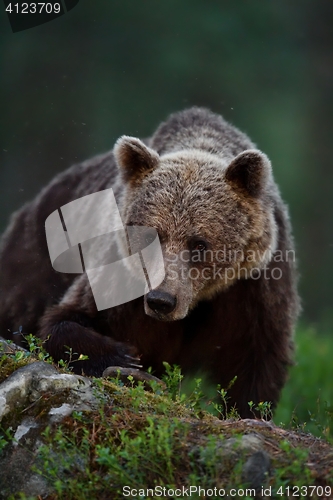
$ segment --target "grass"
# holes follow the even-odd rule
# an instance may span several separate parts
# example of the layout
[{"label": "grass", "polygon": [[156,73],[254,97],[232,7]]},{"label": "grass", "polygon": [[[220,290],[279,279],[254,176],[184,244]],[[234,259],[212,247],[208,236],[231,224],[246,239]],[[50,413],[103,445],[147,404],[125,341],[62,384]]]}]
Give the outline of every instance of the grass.
[{"label": "grass", "polygon": [[[301,326],[296,330],[295,341],[295,365],[290,369],[288,381],[282,392],[281,398],[273,418],[275,423],[286,428],[296,428],[333,441],[333,335],[321,333],[315,327],[307,326]],[[227,391],[218,387],[220,404],[216,403],[216,388],[205,384],[204,378],[183,381],[183,376],[178,367],[171,367],[165,362],[166,374],[168,378],[169,391],[173,398],[183,402],[186,398],[187,405],[197,410],[204,409],[216,415],[224,414],[227,408],[230,417],[237,416],[232,414],[232,409],[227,407],[228,399]],[[5,356],[0,359],[0,381],[6,378],[11,371],[18,368],[26,363],[26,354],[19,351],[10,356]],[[39,360],[48,360],[50,356],[44,351],[41,341],[29,334],[27,339],[30,352]],[[256,408],[263,419],[269,419],[271,415],[269,403],[263,402],[261,407]],[[61,365],[62,369],[67,367]],[[249,402],[250,407],[253,402]]]},{"label": "grass", "polygon": [[[95,413],[75,412],[71,417],[66,417],[60,426],[46,427],[42,437],[44,443],[39,449],[36,463],[33,467],[34,472],[45,478],[55,492],[47,496],[47,500],[101,500],[120,499],[126,497],[147,498],[147,487],[152,493],[157,486],[169,493],[184,488],[202,488],[211,492],[215,489],[227,492],[233,488],[242,492],[242,498],[254,498],[254,489],[244,482],[243,467],[250,453],[239,446],[243,434],[249,430],[242,427],[241,421],[225,425],[208,414],[197,415],[190,400],[178,394],[174,396],[145,392],[142,383],[128,388],[108,380],[95,380],[99,392],[101,404],[100,411]],[[274,494],[273,498],[280,498],[278,491],[284,491],[285,486],[298,487],[311,481],[311,472],[307,465],[309,451],[303,447],[294,446],[280,436],[274,436],[268,429],[268,439],[262,446],[272,446],[272,474],[266,476],[265,482]],[[223,444],[230,438],[234,440],[233,449],[228,453],[224,453]],[[8,500],[29,499],[22,492],[20,496],[11,496]],[[174,379],[168,379],[168,387],[172,389]],[[216,493],[207,495],[213,498],[221,497]],[[174,498],[167,492],[166,498]],[[195,493],[192,498],[200,498]]]},{"label": "grass", "polygon": [[[280,401],[272,417],[276,425],[291,429],[297,429],[309,432],[318,437],[323,437],[333,442],[333,335],[321,333],[315,328],[310,326],[301,326],[296,330],[295,341],[295,363],[289,372],[289,378],[282,392]],[[220,388],[218,392],[221,401],[220,405],[212,401],[216,393],[216,388],[205,384],[203,375],[202,389],[206,397],[202,399],[201,407],[217,415],[224,415],[227,408],[228,417],[232,417],[232,409],[228,407],[228,392]],[[269,420],[272,414],[268,402],[259,403],[258,407],[254,407],[253,403],[249,402],[250,408],[254,408],[264,420]],[[195,387],[195,381],[186,379],[182,389],[187,393]],[[211,399],[210,405],[205,404]]]},{"label": "grass", "polygon": [[333,335],[319,334],[314,327],[301,327],[297,330],[295,339],[296,349],[295,357],[296,362],[290,371],[288,382],[283,390],[280,402],[274,416],[274,420],[277,425],[282,424],[287,427],[296,426],[315,435],[333,439]]},{"label": "grass", "polygon": [[[61,425],[46,426],[33,470],[46,479],[53,489],[47,500],[123,499],[132,487],[137,493],[129,493],[129,497],[145,498],[147,488],[163,487],[171,491],[182,487],[223,488],[226,492],[231,488],[247,488],[242,472],[249,453],[236,447],[231,454],[224,454],[223,443],[231,437],[237,446],[242,436],[250,431],[245,421],[219,421],[202,410],[203,393],[198,379],[189,394],[184,394],[180,370],[166,365],[168,393],[152,383],[152,392],[145,391],[142,383],[135,385],[134,381],[126,388],[121,381],[97,379],[93,382],[100,401],[100,409],[96,412],[77,412],[65,418]],[[278,424],[290,425],[332,438],[332,414],[329,409],[332,396],[331,384],[333,372],[332,362],[333,342],[330,338],[316,334],[313,329],[299,329],[296,339],[298,364],[293,367],[274,420]],[[271,488],[273,498],[283,498],[287,487],[299,489],[306,484],[327,485],[319,487],[332,488],[332,448],[314,438],[272,429],[268,424],[254,429],[262,435],[264,448],[272,459],[271,470],[265,480],[267,488]],[[14,369],[29,357],[14,353],[5,356],[1,368],[6,372],[11,360]],[[12,439],[11,433],[5,432],[0,440],[0,457]],[[220,388],[221,406],[213,408],[219,413],[224,411],[228,395]],[[40,359],[46,359],[43,350],[33,342],[29,349]],[[270,405],[264,401],[259,409],[265,419],[270,416]],[[36,407],[31,407],[25,415],[35,418]],[[22,494],[7,497],[12,500],[29,498]],[[253,498],[253,494],[243,493],[242,498]]]}]

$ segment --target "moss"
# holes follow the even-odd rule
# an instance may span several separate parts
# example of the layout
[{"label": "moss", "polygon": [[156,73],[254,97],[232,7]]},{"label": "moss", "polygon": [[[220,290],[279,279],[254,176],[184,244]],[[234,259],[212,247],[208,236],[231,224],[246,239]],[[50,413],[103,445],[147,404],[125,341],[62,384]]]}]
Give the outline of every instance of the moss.
[{"label": "moss", "polygon": [[[24,416],[36,419],[43,431],[41,438],[42,443],[35,461],[34,471],[46,478],[55,494],[49,495],[48,500],[124,499],[123,486],[145,490],[159,485],[171,489],[184,487],[221,488],[246,488],[243,475],[244,465],[255,451],[241,446],[242,436],[249,433],[260,436],[261,448],[271,459],[271,469],[266,475],[266,487],[272,488],[273,498],[280,487],[302,486],[306,484],[332,486],[333,451],[331,445],[315,437],[278,428],[272,423],[261,420],[219,419],[203,410],[200,405],[201,397],[199,386],[188,396],[181,394],[179,383],[181,378],[177,370],[166,379],[168,390],[164,390],[160,385],[151,383],[150,391],[145,390],[144,384],[130,379],[128,387],[116,379],[92,379],[93,390],[100,404],[97,410],[76,412],[64,419],[60,425],[48,425],[48,415],[51,408],[58,407],[71,400],[70,391],[66,390],[60,393],[45,393],[36,401],[27,406],[18,408],[3,420],[3,429],[16,428]],[[15,369],[37,359],[32,356],[19,356],[18,360],[5,354],[1,359],[1,380],[6,379]],[[226,451],[226,441],[232,437],[232,450]],[[27,498],[23,494],[12,498]]]},{"label": "moss", "polygon": [[[31,363],[36,361],[36,359],[28,353],[25,353],[20,357],[13,355],[2,354],[0,358],[0,383],[7,379],[12,373],[18,369]],[[18,353],[23,353],[23,351],[16,351],[16,355]]]},{"label": "moss", "polygon": [[[92,413],[80,412],[66,418],[60,428],[47,428],[44,438],[45,446],[40,451],[41,463],[48,463],[39,472],[47,477],[57,493],[49,499],[123,499],[123,486],[129,486],[136,489],[154,488],[157,484],[170,488],[197,486],[205,488],[219,488],[244,487],[242,473],[244,464],[254,450],[238,448],[243,434],[252,433],[260,434],[263,450],[272,458],[272,470],[265,483],[276,492],[281,485],[320,484],[328,485],[330,480],[328,474],[308,465],[316,462],[325,454],[329,464],[333,465],[332,448],[326,443],[310,436],[302,436],[277,428],[273,424],[258,420],[220,420],[204,412],[199,415],[184,402],[173,401],[168,394],[156,394],[144,391],[142,387],[122,387],[114,381],[98,380],[96,384],[101,403],[99,411]],[[236,438],[234,449],[237,453],[216,453],[218,448],[223,449],[224,441],[231,437]],[[308,449],[310,440],[312,449],[310,457]],[[54,458],[50,459],[50,449]]]}]

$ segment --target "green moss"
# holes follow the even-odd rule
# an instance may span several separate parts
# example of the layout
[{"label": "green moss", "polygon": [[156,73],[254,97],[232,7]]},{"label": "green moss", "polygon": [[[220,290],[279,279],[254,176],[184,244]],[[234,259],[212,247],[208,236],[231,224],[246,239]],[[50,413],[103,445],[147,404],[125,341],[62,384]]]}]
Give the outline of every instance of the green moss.
[{"label": "green moss", "polygon": [[[280,488],[316,485],[333,486],[330,472],[333,467],[333,454],[331,445],[311,436],[281,429],[262,420],[219,419],[202,409],[202,395],[198,378],[188,395],[184,395],[181,389],[182,375],[177,367],[174,371],[168,366],[168,375],[165,380],[168,390],[155,383],[151,383],[150,391],[145,390],[143,382],[136,383],[131,377],[127,386],[117,379],[92,379],[93,390],[99,402],[99,410],[87,412],[75,412],[63,420],[61,425],[47,426],[49,409],[62,405],[68,398],[70,393],[46,394],[28,407],[20,408],[3,422],[4,428],[15,427],[22,419],[22,414],[37,419],[44,429],[41,446],[34,467],[34,471],[46,478],[55,493],[49,496],[48,500],[104,500],[124,498],[124,487],[145,490],[160,486],[169,489],[199,487],[207,489],[222,488],[227,492],[229,488],[243,488],[242,498],[252,498],[246,492],[243,475],[244,464],[253,452],[241,446],[241,439],[244,434],[251,433],[261,436],[262,448],[271,459],[271,469],[266,477],[266,487],[271,489],[272,498],[281,498]],[[25,355],[16,360],[3,356],[1,370],[5,371],[4,379],[17,368],[37,359]],[[234,444],[229,452],[224,451],[225,441],[232,437]],[[263,402],[261,410],[264,417],[270,413],[270,407]],[[28,499],[23,495],[17,495],[13,499]],[[153,496],[140,493],[137,497]],[[227,396],[223,394],[225,406]]]},{"label": "green moss", "polygon": [[0,383],[7,379],[13,372],[22,367],[32,362],[36,362],[36,359],[32,357],[29,353],[25,353],[22,351],[16,351],[16,353],[12,355],[2,354],[0,357]]}]

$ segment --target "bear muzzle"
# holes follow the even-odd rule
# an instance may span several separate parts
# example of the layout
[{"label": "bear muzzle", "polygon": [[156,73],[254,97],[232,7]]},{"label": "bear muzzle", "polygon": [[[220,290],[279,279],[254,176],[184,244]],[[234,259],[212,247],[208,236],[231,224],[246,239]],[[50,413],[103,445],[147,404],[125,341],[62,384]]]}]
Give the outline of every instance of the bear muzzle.
[{"label": "bear muzzle", "polygon": [[169,314],[175,310],[177,303],[177,297],[167,292],[156,290],[152,290],[146,295],[146,299],[148,307],[158,316],[164,316]]}]

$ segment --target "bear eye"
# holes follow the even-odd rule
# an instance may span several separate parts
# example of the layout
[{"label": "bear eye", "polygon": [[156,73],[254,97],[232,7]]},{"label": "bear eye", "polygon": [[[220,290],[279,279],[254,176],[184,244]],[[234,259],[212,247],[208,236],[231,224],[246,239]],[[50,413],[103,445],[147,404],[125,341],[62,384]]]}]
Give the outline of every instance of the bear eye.
[{"label": "bear eye", "polygon": [[202,241],[200,241],[194,245],[192,249],[192,250],[196,250],[198,252],[204,252],[206,249],[207,248],[205,243]]},{"label": "bear eye", "polygon": [[191,241],[190,246],[191,252],[199,252],[201,253],[207,250],[208,246],[206,242],[207,241],[196,239]]}]

